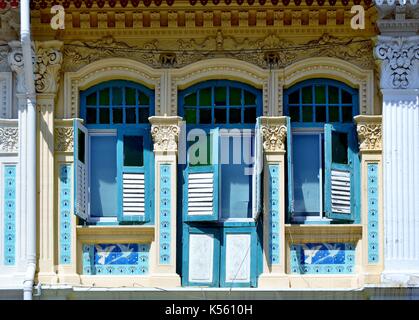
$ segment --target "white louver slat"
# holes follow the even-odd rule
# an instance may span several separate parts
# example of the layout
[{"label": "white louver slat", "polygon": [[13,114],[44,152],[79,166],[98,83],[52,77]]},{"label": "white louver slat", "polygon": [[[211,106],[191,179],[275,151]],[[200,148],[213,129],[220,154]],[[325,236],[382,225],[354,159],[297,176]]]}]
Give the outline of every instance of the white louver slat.
[{"label": "white louver slat", "polygon": [[339,213],[347,214],[351,212],[351,190],[350,171],[336,170],[331,169],[331,196],[332,212]]},{"label": "white louver slat", "polygon": [[213,214],[214,204],[213,206],[214,196],[214,190],[213,185],[214,175],[211,171],[211,173],[189,173],[188,178],[188,215],[209,215]]},{"label": "white louver slat", "polygon": [[144,192],[145,188],[144,179],[144,173],[133,173],[129,174],[123,174],[123,215],[145,215],[145,196]]}]

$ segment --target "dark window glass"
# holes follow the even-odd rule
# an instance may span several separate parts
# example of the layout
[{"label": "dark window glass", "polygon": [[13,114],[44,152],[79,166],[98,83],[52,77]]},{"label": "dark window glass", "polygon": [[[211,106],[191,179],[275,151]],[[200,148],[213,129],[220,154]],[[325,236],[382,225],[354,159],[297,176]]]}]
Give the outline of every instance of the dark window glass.
[{"label": "dark window glass", "polygon": [[135,106],[136,104],[136,91],[134,88],[126,87],[125,90],[125,103],[126,105],[130,105]]},{"label": "dark window glass", "polygon": [[86,97],[86,105],[89,106],[96,106],[97,102],[97,93],[95,92]]},{"label": "dark window glass", "polygon": [[149,109],[147,108],[140,108],[138,109],[139,115],[139,123],[148,123],[149,113]]},{"label": "dark window glass", "polygon": [[318,104],[325,104],[326,102],[326,90],[325,86],[316,86],[315,89],[315,103]]},{"label": "dark window glass", "polygon": [[123,104],[122,93],[122,88],[114,87],[112,90],[112,102],[113,106],[119,106]]},{"label": "dark window glass", "polygon": [[78,160],[84,164],[85,164],[85,134],[82,130],[78,129]]},{"label": "dark window glass", "polygon": [[345,122],[352,122],[352,107],[342,107],[342,121]]},{"label": "dark window glass", "polygon": [[221,124],[225,124],[227,119],[227,114],[226,116],[227,110],[224,108],[218,108],[214,109],[214,121],[217,125],[217,123]]},{"label": "dark window glass", "polygon": [[[188,141],[188,162],[191,167],[196,166],[202,166],[211,165],[212,163],[211,158],[212,160],[212,147],[211,149],[212,141],[212,137],[209,133],[204,136],[196,136],[194,141]],[[199,145],[195,145],[196,143],[200,143]],[[191,146],[193,145],[195,146],[192,149]],[[202,151],[204,154],[200,154]]]},{"label": "dark window glass", "polygon": [[254,107],[250,108],[245,108],[244,111],[244,122],[247,123],[256,123],[256,108]]},{"label": "dark window glass", "polygon": [[105,106],[109,106],[110,103],[109,94],[110,91],[109,88],[107,88],[102,90],[101,90],[99,94],[99,99],[100,105]]},{"label": "dark window glass", "polygon": [[199,91],[199,105],[202,106],[211,106],[212,104],[212,97],[211,88],[206,88]]},{"label": "dark window glass", "polygon": [[300,91],[298,90],[296,90],[296,91],[289,95],[289,103],[292,104],[296,104],[300,103],[300,100],[299,95]]},{"label": "dark window glass", "polygon": [[339,107],[335,106],[329,106],[329,122],[339,122]]},{"label": "dark window glass", "polygon": [[230,105],[234,105],[236,106],[241,105],[241,89],[237,88],[230,88],[229,95],[230,93]]},{"label": "dark window glass", "polygon": [[313,122],[313,107],[311,106],[303,106],[303,117],[302,121],[305,122]]},{"label": "dark window glass", "polygon": [[346,133],[332,132],[332,163],[347,164],[348,162],[348,137]]},{"label": "dark window glass", "polygon": [[291,121],[295,122],[299,122],[300,120],[300,109],[297,105],[297,107],[290,107],[289,110],[289,114],[291,118]]},{"label": "dark window glass", "polygon": [[96,108],[86,108],[86,123],[89,124],[95,124],[96,122]]},{"label": "dark window glass", "polygon": [[143,166],[143,137],[139,136],[124,136],[123,140],[124,158],[124,166],[135,166],[139,167]]},{"label": "dark window glass", "polygon": [[185,120],[187,124],[196,124],[196,110],[194,109],[185,109]]},{"label": "dark window glass", "polygon": [[256,105],[256,96],[250,92],[246,91],[244,91],[244,104],[248,106],[249,105]]},{"label": "dark window glass", "polygon": [[113,122],[114,124],[118,124],[123,123],[123,117],[122,108],[113,108]]},{"label": "dark window glass", "polygon": [[326,107],[324,106],[316,106],[316,122],[326,122]]},{"label": "dark window glass", "polygon": [[186,95],[184,98],[184,105],[187,106],[197,106],[197,97],[196,93],[191,93],[193,94]]},{"label": "dark window glass", "polygon": [[328,89],[328,103],[331,104],[338,104],[339,102],[339,89],[337,87],[333,86],[329,86]]},{"label": "dark window glass", "polygon": [[134,108],[127,108],[125,109],[126,117],[126,123],[130,123],[131,124],[136,123],[136,109]]},{"label": "dark window glass", "polygon": [[211,124],[212,120],[211,109],[207,108],[205,109],[201,109],[199,113],[199,123],[204,124]]},{"label": "dark window glass", "polygon": [[110,119],[109,108],[99,108],[99,123],[102,124],[108,124],[110,123]]},{"label": "dark window glass", "polygon": [[148,105],[150,104],[149,97],[147,95],[140,91],[138,91],[138,101],[139,105],[149,106]]},{"label": "dark window glass", "polygon": [[312,87],[310,86],[308,87],[303,87],[302,90],[302,103],[305,104],[311,104],[313,102],[312,95]]},{"label": "dark window glass", "polygon": [[347,92],[349,91],[342,90],[342,103],[347,104],[352,104],[352,97],[351,93]]},{"label": "dark window glass", "polygon": [[241,123],[241,109],[239,108],[230,108],[229,113],[229,123],[232,124],[237,123]]},{"label": "dark window glass", "polygon": [[226,87],[216,87],[215,90],[215,105],[218,106],[225,106],[227,103],[227,98]]}]

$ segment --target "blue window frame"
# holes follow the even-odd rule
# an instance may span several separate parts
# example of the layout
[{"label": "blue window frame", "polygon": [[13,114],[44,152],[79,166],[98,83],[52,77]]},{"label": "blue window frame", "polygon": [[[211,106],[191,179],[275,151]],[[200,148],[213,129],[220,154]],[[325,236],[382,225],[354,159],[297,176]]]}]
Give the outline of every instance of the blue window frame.
[{"label": "blue window frame", "polygon": [[284,107],[285,113],[288,117],[287,153],[288,163],[287,177],[288,183],[288,222],[297,223],[314,223],[359,222],[359,159],[353,117],[358,114],[358,90],[350,87],[343,83],[328,79],[310,79],[299,83],[287,89],[284,95]]},{"label": "blue window frame", "polygon": [[[154,115],[154,92],[140,84],[123,80],[114,80],[94,86],[82,92],[80,96],[81,106],[80,114],[84,121],[86,128],[82,131],[89,136],[85,139],[78,139],[82,144],[76,146],[78,159],[80,154],[84,155],[83,163],[87,169],[87,183],[90,187],[90,194],[86,196],[87,202],[88,222],[96,223],[154,223],[154,217],[153,189],[154,183],[154,162],[148,117]],[[76,192],[89,189],[79,187]],[[78,123],[76,127],[84,127]],[[76,132],[83,132],[78,128]],[[86,220],[85,213],[82,218]]]}]

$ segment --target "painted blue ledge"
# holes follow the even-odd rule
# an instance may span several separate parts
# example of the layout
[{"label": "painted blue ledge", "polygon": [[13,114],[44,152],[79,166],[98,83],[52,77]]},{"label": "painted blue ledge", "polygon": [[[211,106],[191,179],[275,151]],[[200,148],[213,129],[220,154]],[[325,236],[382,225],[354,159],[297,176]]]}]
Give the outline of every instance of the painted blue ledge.
[{"label": "painted blue ledge", "polygon": [[15,265],[16,241],[16,165],[6,165],[4,168],[4,233],[4,265]]},{"label": "painted blue ledge", "polygon": [[71,175],[72,169],[70,164],[61,164],[59,172],[60,174],[60,183],[59,187],[60,197],[59,209],[60,219],[60,264],[71,264],[71,190],[72,186],[71,179]]},{"label": "painted blue ledge", "polygon": [[269,167],[269,230],[269,260],[272,266],[280,263],[280,233],[279,196],[279,164],[270,164]]},{"label": "painted blue ledge", "polygon": [[379,262],[379,241],[378,232],[379,228],[378,215],[378,163],[369,163],[367,166],[367,174],[368,216],[368,263],[375,264]]},{"label": "painted blue ledge", "polygon": [[171,213],[171,164],[160,164],[160,211],[159,215],[160,219],[159,240],[160,245],[159,252],[159,264],[170,264],[171,260],[171,241],[170,243],[171,235],[171,226],[170,222],[171,218],[170,211]]}]

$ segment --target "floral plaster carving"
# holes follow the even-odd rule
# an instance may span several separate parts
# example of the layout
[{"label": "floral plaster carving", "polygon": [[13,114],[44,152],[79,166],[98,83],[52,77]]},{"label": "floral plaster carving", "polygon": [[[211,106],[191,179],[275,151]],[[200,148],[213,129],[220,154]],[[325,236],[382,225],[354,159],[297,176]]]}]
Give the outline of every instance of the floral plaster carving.
[{"label": "floral plaster carving", "polygon": [[261,126],[261,131],[263,139],[263,147],[266,152],[276,152],[285,150],[285,141],[287,133],[286,126],[282,126],[278,125],[269,126],[263,125],[265,126]]},{"label": "floral plaster carving", "polygon": [[17,152],[18,148],[18,128],[10,127],[0,127],[0,152]]},{"label": "floral plaster carving", "polygon": [[62,53],[60,52],[60,48],[62,45],[62,43],[57,41],[49,41],[41,43],[37,43],[38,48],[37,53],[35,68],[35,88],[38,93],[56,93],[57,91],[60,78],[60,70],[63,59]]},{"label": "floral plaster carving", "polygon": [[55,143],[55,150],[61,152],[72,152],[73,150],[73,128],[71,127],[58,127],[54,129]]},{"label": "floral plaster carving", "polygon": [[23,66],[23,55],[21,45],[19,41],[12,41],[8,43],[11,50],[8,56],[8,62],[12,71],[16,73],[17,88],[17,92],[20,93],[24,93],[26,92]]},{"label": "floral plaster carving", "polygon": [[178,125],[152,125],[151,132],[154,143],[154,151],[177,151],[177,141],[180,129]]},{"label": "floral plaster carving", "polygon": [[382,147],[382,125],[379,123],[364,123],[362,124],[358,124],[357,129],[360,147],[361,150],[380,150]]}]

